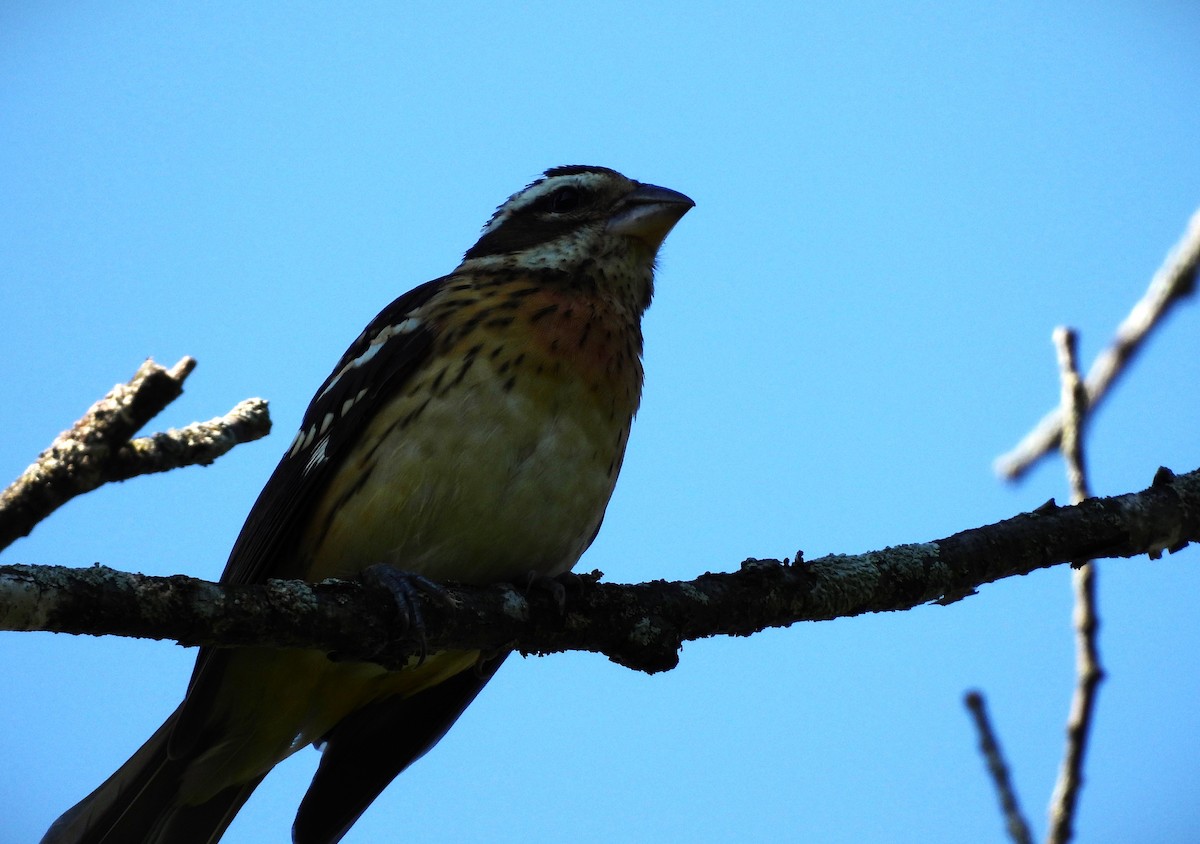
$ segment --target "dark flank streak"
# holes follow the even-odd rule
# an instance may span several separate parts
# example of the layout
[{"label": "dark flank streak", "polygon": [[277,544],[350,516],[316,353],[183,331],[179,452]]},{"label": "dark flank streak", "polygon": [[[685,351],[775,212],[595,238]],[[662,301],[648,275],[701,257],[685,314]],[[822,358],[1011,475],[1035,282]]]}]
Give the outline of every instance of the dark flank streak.
[{"label": "dark flank streak", "polygon": [[427,399],[403,417],[400,423],[400,428],[406,427],[414,421],[423,411],[428,405],[431,399]]},{"label": "dark flank streak", "polygon": [[531,324],[536,322],[542,318],[558,310],[558,304],[551,304],[543,307],[535,311],[531,315],[529,320]]},{"label": "dark flank streak", "polygon": [[[434,378],[429,387],[429,392],[435,394],[436,394],[447,371],[444,367]],[[414,389],[413,394],[417,391]]]},{"label": "dark flank streak", "polygon": [[509,311],[518,309],[526,298],[534,292],[536,292],[536,288],[523,288],[517,291],[505,291],[497,297],[497,300],[492,307],[496,310],[502,310]]},{"label": "dark flank streak", "polygon": [[448,385],[447,389],[462,382],[474,362],[474,355],[464,360],[452,384]]}]

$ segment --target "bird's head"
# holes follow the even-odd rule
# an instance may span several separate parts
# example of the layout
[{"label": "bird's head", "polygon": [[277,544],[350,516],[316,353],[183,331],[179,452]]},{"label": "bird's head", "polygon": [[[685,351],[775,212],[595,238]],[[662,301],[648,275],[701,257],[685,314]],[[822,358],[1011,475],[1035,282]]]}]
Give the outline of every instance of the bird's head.
[{"label": "bird's head", "polygon": [[556,270],[581,280],[585,278],[631,296],[643,309],[649,303],[655,257],[666,235],[695,202],[677,191],[634,181],[609,168],[574,165],[554,168],[501,205],[486,224],[479,240],[465,255],[460,269]]}]

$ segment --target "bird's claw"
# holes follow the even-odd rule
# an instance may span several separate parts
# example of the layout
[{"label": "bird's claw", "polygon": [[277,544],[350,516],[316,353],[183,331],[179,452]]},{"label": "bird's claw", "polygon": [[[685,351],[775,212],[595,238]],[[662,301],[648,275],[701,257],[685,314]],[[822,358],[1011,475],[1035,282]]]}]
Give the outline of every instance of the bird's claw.
[{"label": "bird's claw", "polygon": [[428,656],[426,629],[421,607],[421,595],[427,596],[442,604],[453,604],[453,600],[444,587],[418,574],[402,570],[387,564],[378,564],[363,570],[359,578],[368,586],[386,590],[393,601],[406,637],[415,641],[419,648],[417,665],[422,665]]}]

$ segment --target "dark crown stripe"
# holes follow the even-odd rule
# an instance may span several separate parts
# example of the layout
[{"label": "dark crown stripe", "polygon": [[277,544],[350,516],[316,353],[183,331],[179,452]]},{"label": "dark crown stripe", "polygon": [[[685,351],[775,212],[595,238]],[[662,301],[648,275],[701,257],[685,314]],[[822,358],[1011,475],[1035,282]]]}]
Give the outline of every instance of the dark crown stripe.
[{"label": "dark crown stripe", "polygon": [[545,178],[553,178],[561,176],[579,175],[587,173],[592,174],[604,174],[612,176],[620,176],[620,174],[609,168],[597,166],[579,165],[564,165],[547,170],[544,175]]}]

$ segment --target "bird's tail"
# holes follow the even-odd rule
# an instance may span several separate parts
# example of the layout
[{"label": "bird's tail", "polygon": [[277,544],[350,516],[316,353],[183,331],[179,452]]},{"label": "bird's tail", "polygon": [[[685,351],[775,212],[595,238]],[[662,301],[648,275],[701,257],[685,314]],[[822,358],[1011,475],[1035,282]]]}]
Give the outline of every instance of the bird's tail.
[{"label": "bird's tail", "polygon": [[41,844],[210,844],[217,841],[262,778],[225,789],[200,805],[184,805],[180,799],[182,777],[191,760],[187,758],[171,758],[168,752],[169,739],[179,713],[177,709],[133,756],[94,791],[56,820],[42,839]]}]

